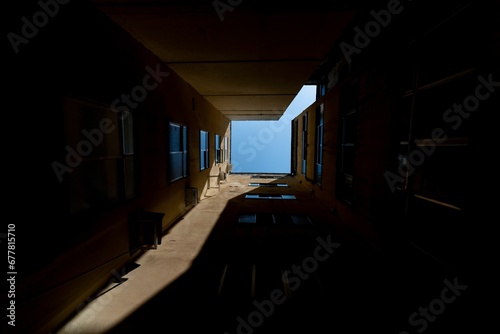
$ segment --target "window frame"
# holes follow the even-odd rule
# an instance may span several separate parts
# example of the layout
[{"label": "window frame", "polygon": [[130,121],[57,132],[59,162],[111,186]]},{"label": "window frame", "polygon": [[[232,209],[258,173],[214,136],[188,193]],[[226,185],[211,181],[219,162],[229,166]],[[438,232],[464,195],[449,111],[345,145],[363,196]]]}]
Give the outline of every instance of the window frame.
[{"label": "window frame", "polygon": [[306,176],[307,172],[307,157],[308,137],[307,139],[308,133],[308,113],[306,112],[302,117],[302,142],[301,144],[302,148],[301,167],[301,171],[304,176]]},{"label": "window frame", "polygon": [[[199,134],[199,143],[200,147],[199,152],[199,158],[200,162],[199,166],[201,171],[208,169],[210,166],[209,142],[209,132],[204,130],[200,129]],[[203,148],[203,143],[202,138],[205,137],[205,144]],[[205,162],[205,164],[202,163]]]},{"label": "window frame", "polygon": [[[185,125],[173,121],[169,121],[168,124],[167,144],[168,152],[167,150],[168,158],[168,182],[171,183],[181,180],[187,177],[189,169],[188,162],[188,129]],[[172,149],[172,127],[176,127],[180,129],[179,134],[179,142],[180,146],[178,150],[174,151]],[[173,175],[174,168],[172,164],[174,160],[172,156],[175,154],[180,154],[181,158],[181,166],[179,175]]]},{"label": "window frame", "polygon": [[[89,150],[82,154],[78,153],[80,160],[77,166],[73,168],[65,181],[68,194],[68,213],[73,216],[104,211],[121,204],[138,196],[138,177],[136,168],[137,164],[135,137],[135,126],[133,120],[134,113],[127,111],[118,111],[109,105],[98,102],[77,97],[67,97],[63,99],[64,130],[67,147],[74,147],[77,151],[85,146]],[[106,130],[102,127],[106,124]],[[96,133],[101,135],[95,137]]]},{"label": "window frame", "polygon": [[215,163],[218,164],[222,163],[223,161],[222,151],[221,146],[222,140],[221,142],[221,137],[219,134],[215,133],[214,135],[215,141],[214,139],[215,145]]},{"label": "window frame", "polygon": [[316,116],[315,139],[315,162],[314,179],[317,184],[321,185],[322,180],[323,158],[324,133],[324,102],[316,108]]},{"label": "window frame", "polygon": [[338,170],[337,177],[336,196],[345,203],[351,206],[355,206],[355,192],[354,185],[356,181],[355,168],[355,159],[357,147],[358,125],[359,81],[353,80],[341,88],[340,99],[340,106],[339,139],[338,143],[339,149],[339,154],[337,162],[337,166]]}]

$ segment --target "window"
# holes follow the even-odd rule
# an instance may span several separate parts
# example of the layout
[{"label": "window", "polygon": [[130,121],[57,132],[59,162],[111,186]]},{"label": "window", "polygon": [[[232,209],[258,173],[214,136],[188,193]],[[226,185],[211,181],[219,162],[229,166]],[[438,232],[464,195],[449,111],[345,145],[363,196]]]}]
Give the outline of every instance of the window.
[{"label": "window", "polygon": [[254,214],[240,214],[237,222],[239,223],[248,224],[248,223],[253,224],[257,222],[257,214],[253,213]]},{"label": "window", "polygon": [[307,132],[308,120],[307,113],[303,115],[302,130],[302,174],[306,176],[307,160]]},{"label": "window", "polygon": [[226,135],[224,138],[224,161],[228,161],[229,160],[228,147],[229,146],[228,143],[228,138]]},{"label": "window", "polygon": [[317,107],[316,116],[316,127],[315,158],[315,172],[314,177],[316,183],[321,184],[322,176],[323,154],[323,143],[324,131],[323,127],[324,119],[324,104]]},{"label": "window", "polygon": [[272,225],[279,226],[312,226],[313,224],[312,220],[307,215],[299,214],[288,214],[266,213],[241,213],[238,218],[237,223],[243,225],[248,224],[252,224],[272,226]]},{"label": "window", "polygon": [[283,200],[283,199],[287,200],[296,199],[295,195],[291,194],[259,194],[254,193],[250,194],[246,194],[245,197],[247,199],[276,199]]},{"label": "window", "polygon": [[296,175],[297,171],[297,160],[298,148],[297,150],[298,144],[298,119],[294,119],[293,121],[292,119],[291,141],[291,166],[290,170],[292,175]]},{"label": "window", "polygon": [[260,186],[269,187],[288,187],[288,184],[284,183],[259,183],[251,182],[247,185],[251,186],[255,186],[260,187]]},{"label": "window", "polygon": [[123,180],[122,191],[125,199],[133,198],[136,194],[136,185],[134,155],[134,137],[133,114],[129,112],[122,112],[120,116],[121,120],[121,128],[120,126],[122,155],[121,171]]},{"label": "window", "polygon": [[208,169],[209,165],[209,133],[205,131],[201,130],[200,133],[200,170]]},{"label": "window", "polygon": [[117,112],[108,105],[73,98],[69,98],[64,101],[64,125],[66,141],[74,156],[75,166],[67,176],[67,180],[69,195],[69,213],[74,214],[81,213],[91,210],[101,210],[129,199],[135,197],[137,193],[134,148],[134,131],[133,114],[129,112]]},{"label": "window", "polygon": [[251,175],[251,177],[249,178],[256,179],[254,178],[267,179],[283,179],[283,176],[275,175]]},{"label": "window", "polygon": [[171,182],[187,177],[188,172],[187,161],[187,127],[175,123],[169,122],[169,141],[168,145],[169,149],[169,181]]},{"label": "window", "polygon": [[415,42],[405,48],[401,54],[407,70],[394,76],[394,84],[407,83],[400,89],[392,120],[398,128],[393,134],[392,166],[388,169],[392,179],[386,178],[394,200],[391,204],[398,216],[397,221],[401,221],[405,239],[443,263],[453,266],[461,263],[468,249],[463,247],[464,240],[470,239],[471,227],[479,220],[486,205],[484,189],[488,182],[480,181],[479,176],[488,177],[485,152],[490,152],[490,129],[487,115],[498,109],[498,100],[492,103],[487,99],[477,103],[480,76],[488,75],[494,66],[487,70],[489,61],[482,63],[483,59],[497,59],[498,46],[494,34],[488,35],[481,24],[469,25],[462,23],[478,17],[475,6],[465,6],[459,15],[435,23],[435,28],[423,34],[417,31]]},{"label": "window", "polygon": [[[400,126],[404,134],[399,141],[399,154],[397,158],[397,170],[406,172],[402,175],[402,181],[394,185],[394,189],[404,196],[406,204],[406,213],[424,226],[430,220],[428,212],[435,212],[434,217],[443,216],[442,221],[458,219],[466,204],[468,178],[471,174],[468,169],[472,166],[469,157],[470,151],[469,136],[473,134],[471,125],[475,124],[470,119],[454,129],[450,125],[443,121],[443,114],[447,107],[455,105],[456,96],[466,96],[477,87],[477,72],[470,70],[439,79],[435,82],[415,81],[415,85],[401,99],[401,113],[409,116],[401,117]],[[445,141],[436,142],[432,136],[434,129],[440,129],[446,137]],[[416,76],[422,80],[419,74],[423,72],[433,76],[432,68],[425,67],[421,68],[415,68]],[[420,160],[421,155],[424,159]]]},{"label": "window", "polygon": [[223,159],[221,147],[221,139],[220,135],[216,134],[215,135],[215,163],[218,164],[224,161],[223,160]]},{"label": "window", "polygon": [[328,78],[325,78],[321,80],[321,81],[317,86],[316,98],[318,99],[326,95],[328,87]]},{"label": "window", "polygon": [[354,190],[354,170],[355,154],[357,135],[357,111],[358,87],[356,82],[342,89],[340,99],[340,127],[339,131],[340,137],[340,155],[338,161],[338,178],[337,195],[348,204],[353,204]]}]

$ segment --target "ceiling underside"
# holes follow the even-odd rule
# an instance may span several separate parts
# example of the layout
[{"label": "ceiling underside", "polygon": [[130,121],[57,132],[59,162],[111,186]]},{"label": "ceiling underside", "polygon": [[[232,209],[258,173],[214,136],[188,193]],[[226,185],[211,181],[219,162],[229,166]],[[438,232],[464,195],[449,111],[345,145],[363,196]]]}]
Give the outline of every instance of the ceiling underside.
[{"label": "ceiling underside", "polygon": [[220,9],[219,14],[214,6],[215,1],[126,1],[94,0],[95,5],[163,61],[174,71],[231,120],[278,120],[299,91],[326,58],[343,30],[355,15],[355,10],[339,3],[311,1],[299,6],[279,1],[272,4],[260,1],[222,0],[217,3],[235,4],[226,10]]}]

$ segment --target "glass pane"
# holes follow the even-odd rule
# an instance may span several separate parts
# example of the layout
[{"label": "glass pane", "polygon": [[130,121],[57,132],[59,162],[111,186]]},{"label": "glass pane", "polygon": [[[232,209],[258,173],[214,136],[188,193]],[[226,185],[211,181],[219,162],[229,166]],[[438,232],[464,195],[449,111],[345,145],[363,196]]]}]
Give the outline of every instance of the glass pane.
[{"label": "glass pane", "polygon": [[134,149],[133,144],[134,146],[133,129],[133,114],[129,112],[123,112],[121,117],[122,129],[123,154],[127,155],[134,154]]},{"label": "glass pane", "polygon": [[182,141],[183,145],[182,146],[183,150],[187,153],[187,152],[188,143],[187,145],[188,137],[187,139],[188,134],[187,127],[185,126],[183,126],[182,129]]},{"label": "glass pane", "polygon": [[188,174],[188,142],[187,144],[188,138],[187,139],[188,133],[188,131],[186,126],[185,126],[181,129],[183,129],[182,133],[183,139],[183,175],[185,178]]},{"label": "glass pane", "polygon": [[170,171],[170,181],[173,181],[183,177],[183,153],[181,152],[172,152],[170,155],[170,165],[169,163]]},{"label": "glass pane", "polygon": [[74,213],[88,209],[102,207],[117,202],[118,198],[118,160],[114,159],[107,160],[98,160],[84,161],[76,168],[72,172],[69,177],[70,195],[70,211]]},{"label": "glass pane", "polygon": [[64,105],[64,127],[66,143],[70,147],[82,157],[97,157],[120,156],[118,114],[110,108],[87,101],[67,99]]},{"label": "glass pane", "polygon": [[169,127],[169,143],[170,153],[183,151],[182,150],[181,141],[181,130],[180,126],[174,124],[170,124]]},{"label": "glass pane", "polygon": [[320,164],[316,164],[316,171],[315,169],[316,180],[314,181],[318,182],[321,182],[322,178],[322,165]]},{"label": "glass pane", "polygon": [[290,194],[291,195],[287,194],[285,194],[281,196],[283,200],[284,199],[296,199],[296,198],[295,196]]},{"label": "glass pane", "polygon": [[238,219],[238,223],[256,223],[257,219],[256,218],[256,214],[241,214]]},{"label": "glass pane", "polygon": [[221,154],[221,148],[220,137],[217,133],[215,136],[215,161],[216,163],[220,163],[221,159],[220,152]]},{"label": "glass pane", "polygon": [[[451,136],[465,136],[469,131],[469,127],[470,123],[467,119],[473,112],[468,112],[465,106],[460,107],[466,98],[475,92],[478,82],[476,76],[469,75],[421,92],[417,96],[417,100],[414,121],[414,127],[413,132],[415,138],[431,138],[433,129],[441,128]],[[480,107],[479,102],[476,106],[473,102],[473,107]],[[467,99],[467,101],[474,101],[474,99]]]},{"label": "glass pane", "polygon": [[205,149],[207,145],[206,140],[206,132],[204,131],[200,131],[200,150],[204,150]]},{"label": "glass pane", "polygon": [[433,155],[428,156],[422,165],[416,168],[413,186],[415,194],[441,202],[446,203],[462,208],[465,202],[468,187],[471,181],[471,173],[467,170],[470,166],[470,161],[467,156],[467,151],[462,147],[438,147]]},{"label": "glass pane", "polygon": [[293,224],[298,225],[310,225],[312,224],[311,221],[307,215],[291,215],[291,217]]},{"label": "glass pane", "polygon": [[204,151],[203,151],[201,152],[200,153],[200,169],[202,170],[206,168],[205,165],[206,167],[205,156]]}]

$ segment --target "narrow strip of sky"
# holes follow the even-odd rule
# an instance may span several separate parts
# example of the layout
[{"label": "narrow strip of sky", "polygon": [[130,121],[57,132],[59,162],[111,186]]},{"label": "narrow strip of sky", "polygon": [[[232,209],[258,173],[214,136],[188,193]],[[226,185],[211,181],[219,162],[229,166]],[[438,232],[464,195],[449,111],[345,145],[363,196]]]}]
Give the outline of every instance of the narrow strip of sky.
[{"label": "narrow strip of sky", "polygon": [[287,108],[279,121],[232,121],[231,128],[232,137],[231,144],[231,160],[233,167],[232,172],[239,173],[290,173],[291,157],[291,120],[293,119],[313,103],[316,101],[316,85],[305,85],[302,88]]}]

